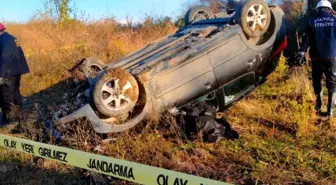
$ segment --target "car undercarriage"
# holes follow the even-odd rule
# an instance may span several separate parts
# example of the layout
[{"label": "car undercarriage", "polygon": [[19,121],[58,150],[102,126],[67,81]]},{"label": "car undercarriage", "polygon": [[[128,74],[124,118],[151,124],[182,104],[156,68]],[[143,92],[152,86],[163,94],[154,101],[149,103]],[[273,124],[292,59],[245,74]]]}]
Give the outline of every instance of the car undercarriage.
[{"label": "car undercarriage", "polygon": [[89,57],[78,62],[70,71],[76,84],[74,97],[74,101],[70,102],[55,114],[53,122],[57,125],[67,124],[80,118],[86,117],[90,121],[95,132],[100,133],[110,133],[126,131],[143,121],[153,110],[176,109],[180,110],[196,101],[214,101],[218,111],[223,111],[247,95],[266,80],[268,75],[274,70],[282,50],[286,47],[286,28],[284,18],[284,14],[278,6],[270,6],[259,0],[250,0],[234,11],[223,17],[204,14],[209,13],[207,8],[198,6],[190,9],[186,15],[186,25],[175,33],[159,39],[142,49],[117,60],[105,63],[94,57]]}]

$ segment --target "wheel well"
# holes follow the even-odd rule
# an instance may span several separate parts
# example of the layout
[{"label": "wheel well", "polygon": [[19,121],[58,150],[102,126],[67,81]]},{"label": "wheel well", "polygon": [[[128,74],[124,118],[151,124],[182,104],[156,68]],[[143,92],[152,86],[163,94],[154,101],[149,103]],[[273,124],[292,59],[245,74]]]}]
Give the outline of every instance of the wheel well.
[{"label": "wheel well", "polygon": [[138,100],[135,107],[133,108],[132,113],[136,115],[141,113],[145,106],[147,102],[147,98],[150,98],[148,97],[147,96],[148,93],[147,93],[143,83],[136,77],[135,78],[138,84],[139,91],[139,95]]},{"label": "wheel well", "polygon": [[[276,23],[274,15],[272,11],[270,11],[271,13],[271,21],[269,26],[266,32],[260,37],[259,38],[256,42],[255,40],[255,45],[261,45],[267,42],[273,35],[275,31],[276,25]],[[249,40],[250,42],[250,39]]]}]

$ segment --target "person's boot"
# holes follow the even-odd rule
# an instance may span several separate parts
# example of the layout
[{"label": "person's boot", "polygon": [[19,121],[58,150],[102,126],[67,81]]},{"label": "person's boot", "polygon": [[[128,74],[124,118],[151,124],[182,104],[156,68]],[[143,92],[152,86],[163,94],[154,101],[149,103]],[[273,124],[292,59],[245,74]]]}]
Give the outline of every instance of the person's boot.
[{"label": "person's boot", "polygon": [[327,113],[328,117],[332,117],[334,116],[334,112],[336,107],[336,92],[328,92],[328,106]]},{"label": "person's boot", "polygon": [[323,103],[323,91],[319,92],[321,93],[315,94],[316,98],[316,102],[315,107],[316,114],[320,115],[321,113],[321,111]]}]

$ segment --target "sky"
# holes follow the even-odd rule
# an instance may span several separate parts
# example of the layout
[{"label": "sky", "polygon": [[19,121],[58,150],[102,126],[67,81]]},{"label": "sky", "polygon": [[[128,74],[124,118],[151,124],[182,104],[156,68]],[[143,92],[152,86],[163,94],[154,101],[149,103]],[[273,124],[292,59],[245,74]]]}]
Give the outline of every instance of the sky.
[{"label": "sky", "polygon": [[[79,13],[83,12],[87,15],[92,19],[96,19],[103,18],[109,16],[114,16],[119,21],[125,21],[127,17],[135,21],[139,21],[144,18],[146,14],[154,16],[166,16],[175,17],[179,15],[183,12],[183,6],[190,2],[192,0],[76,0],[75,8]],[[0,0],[3,1],[0,6],[0,21],[17,22],[26,22],[35,14],[40,10],[44,10],[44,2],[47,0]]]}]

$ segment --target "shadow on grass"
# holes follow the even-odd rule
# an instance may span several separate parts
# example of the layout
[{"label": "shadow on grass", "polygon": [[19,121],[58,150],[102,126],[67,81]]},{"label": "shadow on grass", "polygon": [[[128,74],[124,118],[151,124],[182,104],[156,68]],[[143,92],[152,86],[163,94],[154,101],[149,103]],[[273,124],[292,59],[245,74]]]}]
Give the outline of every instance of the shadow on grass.
[{"label": "shadow on grass", "polygon": [[263,118],[258,118],[250,117],[248,118],[258,123],[263,126],[267,127],[269,129],[275,129],[281,132],[288,134],[293,137],[296,138],[298,129],[298,125],[295,123],[284,123],[276,122]]},{"label": "shadow on grass", "polygon": [[24,109],[29,109],[34,108],[36,104],[41,105],[46,107],[51,105],[55,105],[64,103],[65,99],[63,98],[66,93],[70,93],[72,90],[73,86],[74,86],[72,78],[68,78],[46,89],[39,92],[26,97],[24,97]]},{"label": "shadow on grass", "polygon": [[20,184],[31,185],[55,185],[60,184],[69,185],[86,184],[90,184],[89,180],[84,178],[78,171],[64,172],[60,172],[55,169],[42,168],[38,167],[40,165],[22,164],[14,162],[0,162],[0,185],[16,185]]}]

